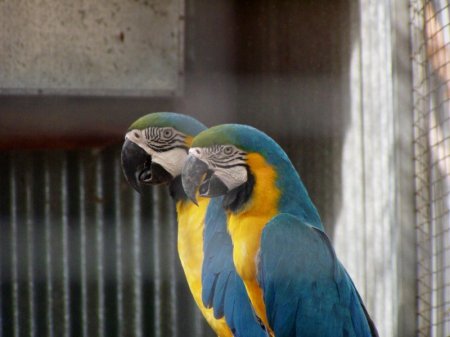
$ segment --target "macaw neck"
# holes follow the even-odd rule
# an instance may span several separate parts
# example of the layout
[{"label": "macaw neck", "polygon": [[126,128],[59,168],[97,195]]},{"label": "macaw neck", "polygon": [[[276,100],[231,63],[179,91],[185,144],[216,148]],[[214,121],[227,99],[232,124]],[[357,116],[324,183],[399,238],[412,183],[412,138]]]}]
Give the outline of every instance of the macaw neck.
[{"label": "macaw neck", "polygon": [[247,179],[246,183],[241,185],[234,189],[230,191],[224,196],[222,200],[222,204],[223,208],[228,210],[232,212],[237,212],[241,210],[248,202],[252,194],[255,193],[255,180],[253,174],[247,166]]},{"label": "macaw neck", "polygon": [[[241,213],[255,206],[254,200],[264,198],[264,203],[259,203],[259,207],[274,205],[276,209],[277,213],[288,213],[296,216],[312,226],[323,229],[322,222],[316,208],[312,202],[297,172],[287,156],[276,156],[276,160],[268,161],[261,155],[257,153],[249,153],[247,156],[247,161],[249,168],[249,175],[250,179],[237,197],[231,196],[235,199],[240,200],[239,207],[231,207],[227,202],[230,196],[224,197],[224,207],[234,213]],[[274,177],[268,172],[275,172]]]},{"label": "macaw neck", "polygon": [[323,225],[317,210],[309,196],[307,191],[300,177],[290,161],[286,158],[285,160],[281,160],[278,162],[274,163],[277,173],[276,184],[281,192],[279,204],[280,213],[288,213],[296,216],[310,225],[323,230]]},{"label": "macaw neck", "polygon": [[263,291],[258,281],[258,260],[261,237],[265,227],[273,217],[281,213],[289,213],[318,228],[322,229],[320,218],[306,191],[298,175],[287,157],[280,160],[269,162],[262,154],[253,152],[247,154],[247,163],[254,180],[248,200],[237,210],[228,209],[228,229],[233,242],[233,261],[239,275],[243,281],[255,312],[269,330],[269,334],[273,337],[266,310]]}]

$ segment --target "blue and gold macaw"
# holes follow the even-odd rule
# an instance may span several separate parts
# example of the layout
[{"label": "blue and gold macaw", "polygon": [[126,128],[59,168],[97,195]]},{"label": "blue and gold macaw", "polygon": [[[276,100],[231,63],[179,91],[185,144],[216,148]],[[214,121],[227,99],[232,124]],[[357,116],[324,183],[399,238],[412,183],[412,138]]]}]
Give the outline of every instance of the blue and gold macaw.
[{"label": "blue and gold macaw", "polygon": [[182,266],[195,301],[209,324],[219,337],[244,337],[249,336],[262,337],[267,335],[256,320],[243,283],[237,274],[232,259],[232,243],[226,227],[226,218],[220,199],[199,198],[198,207],[189,201],[182,188],[180,175],[193,137],[207,127],[189,116],[173,113],[162,112],[146,115],[133,123],[126,134],[122,150],[122,167],[128,182],[139,192],[144,185],[168,184],[171,196],[175,200],[178,220],[178,251]]},{"label": "blue and gold macaw", "polygon": [[370,337],[379,336],[349,276],[337,258],[323,227],[319,215],[297,173],[286,154],[277,143],[264,133],[248,126],[233,124],[226,124],[203,131],[194,138],[182,175],[183,186],[188,196],[195,202],[197,189],[200,196],[209,197],[223,196],[223,206],[227,212],[227,225],[233,244],[233,259],[238,273],[243,281],[257,316],[267,329],[271,336],[282,337],[339,337],[347,336]]}]

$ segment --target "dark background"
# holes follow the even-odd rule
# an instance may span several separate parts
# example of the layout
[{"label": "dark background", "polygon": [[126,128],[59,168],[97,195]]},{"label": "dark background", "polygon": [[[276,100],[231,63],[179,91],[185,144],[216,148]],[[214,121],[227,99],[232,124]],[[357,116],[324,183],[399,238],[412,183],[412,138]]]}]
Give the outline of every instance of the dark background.
[{"label": "dark background", "polygon": [[[137,117],[156,111],[175,111],[188,114],[209,125],[234,122],[250,124],[268,133],[284,148],[298,170],[332,237],[334,221],[340,209],[341,156],[343,140],[348,122],[350,39],[350,1],[302,0],[226,1],[186,0],[186,25],[184,89],[182,95],[170,97],[14,96],[0,96],[0,188],[2,192],[0,212],[2,244],[2,331],[6,337],[14,332],[14,310],[11,306],[13,289],[10,254],[12,229],[8,226],[17,213],[19,271],[24,279],[19,284],[19,309],[20,335],[30,335],[34,328],[39,336],[49,331],[45,324],[45,310],[40,310],[45,300],[45,265],[42,227],[45,216],[45,171],[58,182],[51,188],[51,212],[57,220],[67,218],[69,244],[70,331],[73,336],[79,336],[86,322],[80,321],[81,293],[77,269],[80,263],[74,257],[80,254],[80,195],[87,194],[85,213],[93,219],[103,219],[105,278],[105,331],[107,336],[117,335],[115,314],[117,283],[107,275],[109,266],[115,263],[114,231],[107,224],[115,220],[116,200],[120,195],[123,223],[133,218],[133,205],[139,204],[141,227],[142,298],[144,335],[152,335],[156,328],[152,318],[157,310],[161,310],[162,335],[190,336],[194,330],[197,335],[210,336],[209,328],[194,326],[195,310],[173,250],[174,228],[163,227],[159,233],[162,264],[170,266],[162,269],[162,298],[171,298],[170,287],[176,287],[176,315],[167,311],[173,309],[153,307],[155,295],[154,275],[145,269],[153,268],[155,209],[147,206],[153,202],[163,212],[170,212],[170,203],[164,190],[148,192],[138,201],[123,180],[117,160],[125,130]],[[59,313],[65,310],[61,297],[64,293],[64,281],[56,277],[54,285],[55,332],[57,336],[65,330]],[[65,235],[60,227],[55,226],[53,234],[54,273],[62,273],[66,262],[62,259],[60,239]],[[89,331],[98,331],[99,321],[95,320],[98,308],[95,299],[98,294],[97,283],[88,286],[90,301]],[[132,248],[131,225],[124,225],[124,265],[133,258],[127,248]],[[89,263],[96,270],[96,240],[88,237]],[[133,295],[133,277],[125,274],[125,300]],[[124,327],[133,326],[134,309],[127,303]],[[31,267],[36,292],[30,293],[27,265]],[[179,325],[175,333],[169,325],[172,321],[166,317],[176,317]],[[87,231],[94,236],[98,224],[93,222]],[[61,189],[67,190],[67,201],[61,200]],[[153,219],[153,226],[146,228],[145,219]],[[31,299],[37,312],[29,311]],[[26,251],[33,241],[31,255]],[[130,327],[125,335],[133,335]],[[131,272],[125,265],[124,273]],[[82,173],[86,181],[80,182]],[[164,217],[156,220],[168,222]],[[94,186],[101,186],[100,193]]]},{"label": "dark background", "polygon": [[126,128],[138,117],[154,111],[176,111],[196,117],[207,125],[233,122],[250,124],[265,131],[283,146],[296,166],[329,227],[336,209],[340,205],[331,205],[324,190],[330,186],[335,190],[339,189],[341,147],[348,119],[347,113],[349,89],[348,66],[350,55],[350,5],[348,1],[307,0],[289,1],[222,1],[188,0],[186,6],[185,79],[184,95],[176,97],[90,97],[68,96],[0,96],[0,149],[68,149],[104,146],[121,142]]}]

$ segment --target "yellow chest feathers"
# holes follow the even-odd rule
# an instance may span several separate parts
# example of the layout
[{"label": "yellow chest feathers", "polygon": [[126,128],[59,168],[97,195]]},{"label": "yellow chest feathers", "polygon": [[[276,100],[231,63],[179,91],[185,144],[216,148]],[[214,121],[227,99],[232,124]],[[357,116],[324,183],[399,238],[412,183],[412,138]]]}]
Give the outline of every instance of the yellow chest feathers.
[{"label": "yellow chest feathers", "polygon": [[180,201],[176,204],[178,219],[178,251],[181,263],[190,289],[195,301],[209,324],[219,337],[232,337],[233,334],[227,325],[224,318],[216,319],[213,314],[213,310],[205,308],[202,301],[202,282],[201,278],[203,259],[203,242],[204,220],[207,208],[209,203],[209,199],[198,197],[199,207],[188,201]]},{"label": "yellow chest feathers", "polygon": [[260,154],[252,153],[247,155],[247,161],[251,171],[255,179],[255,183],[252,195],[247,204],[243,209],[236,213],[229,212],[228,217],[228,228],[234,245],[233,254],[233,259],[238,273],[243,280],[252,303],[257,314],[264,322],[268,327],[268,324],[261,290],[257,282],[257,257],[259,252],[261,236],[264,227],[278,212],[278,204],[280,197],[280,192],[276,185],[276,172],[272,166],[268,164]]},{"label": "yellow chest feathers", "polygon": [[181,201],[177,203],[178,225],[178,250],[182,265],[188,279],[191,278],[201,280],[201,267],[203,260],[203,242],[204,219],[209,200],[204,198],[199,198],[199,207],[188,201]]}]

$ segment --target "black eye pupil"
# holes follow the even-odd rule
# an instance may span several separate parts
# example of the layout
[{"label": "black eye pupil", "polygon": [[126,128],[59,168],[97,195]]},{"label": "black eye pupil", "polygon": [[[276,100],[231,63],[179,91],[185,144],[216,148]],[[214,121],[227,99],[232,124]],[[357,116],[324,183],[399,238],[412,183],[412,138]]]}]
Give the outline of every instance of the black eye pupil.
[{"label": "black eye pupil", "polygon": [[140,137],[139,133],[135,132],[134,134],[136,138],[139,138]]}]

